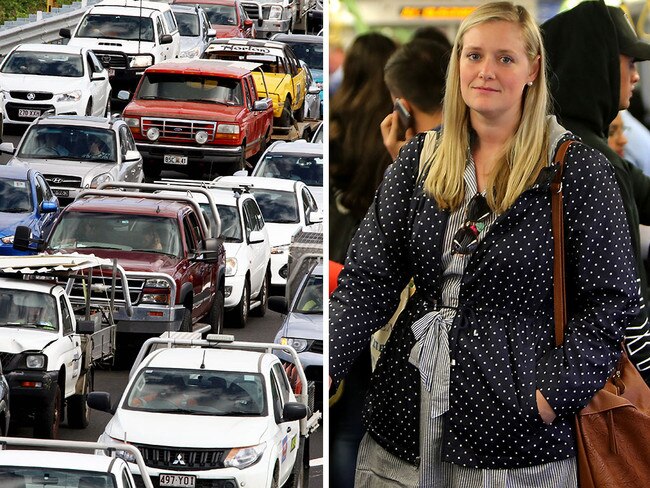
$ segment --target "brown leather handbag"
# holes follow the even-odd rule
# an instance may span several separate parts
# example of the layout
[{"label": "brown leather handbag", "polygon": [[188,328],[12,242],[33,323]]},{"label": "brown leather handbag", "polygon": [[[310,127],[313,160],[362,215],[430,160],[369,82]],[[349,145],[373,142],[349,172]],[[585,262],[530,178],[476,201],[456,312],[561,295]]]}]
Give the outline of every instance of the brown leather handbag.
[{"label": "brown leather handbag", "polygon": [[[650,487],[650,390],[627,356],[624,350],[613,374],[591,400],[589,404],[576,415],[576,429],[579,488],[613,488],[626,487],[635,488]],[[564,261],[563,209],[561,181],[565,153],[572,141],[566,141],[558,151],[554,160],[561,165],[551,186],[554,247],[554,302],[555,338],[557,347],[562,344],[566,322],[566,303]]]}]

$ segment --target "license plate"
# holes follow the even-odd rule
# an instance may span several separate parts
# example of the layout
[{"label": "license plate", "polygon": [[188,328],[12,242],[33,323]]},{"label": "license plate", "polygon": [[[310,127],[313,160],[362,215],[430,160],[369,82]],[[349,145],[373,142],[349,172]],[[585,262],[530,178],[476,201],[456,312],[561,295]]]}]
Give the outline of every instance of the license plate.
[{"label": "license plate", "polygon": [[60,197],[68,197],[69,195],[69,190],[59,189],[52,189],[53,192],[55,196]]},{"label": "license plate", "polygon": [[160,474],[159,479],[159,486],[162,487],[190,488],[195,488],[195,476],[191,475],[167,474]]},{"label": "license plate", "polygon": [[35,118],[40,117],[42,111],[38,110],[24,109],[19,109],[18,112],[18,116],[21,117],[31,117]]},{"label": "license plate", "polygon": [[108,76],[110,77],[114,77],[115,75],[115,69],[109,68],[108,71]]},{"label": "license plate", "polygon": [[177,165],[187,165],[188,163],[188,157],[186,156],[170,155],[165,155],[164,158],[164,164]]}]

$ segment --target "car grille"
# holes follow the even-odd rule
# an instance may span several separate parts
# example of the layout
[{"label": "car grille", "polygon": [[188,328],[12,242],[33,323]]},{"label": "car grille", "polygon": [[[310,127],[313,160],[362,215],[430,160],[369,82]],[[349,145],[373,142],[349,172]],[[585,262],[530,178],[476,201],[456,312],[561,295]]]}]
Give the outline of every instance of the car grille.
[{"label": "car grille", "polygon": [[242,5],[251,20],[256,20],[260,18],[260,13],[259,6],[256,4],[251,4],[243,3]]},{"label": "car grille", "polygon": [[[48,100],[52,99],[53,95],[51,92],[45,92],[23,91],[9,91],[11,98],[15,99],[35,101],[41,101]],[[27,97],[31,94],[31,98]]]},{"label": "car grille", "polygon": [[136,445],[142,454],[146,465],[158,469],[168,469],[174,471],[184,471],[191,470],[195,471],[216,469],[224,467],[223,462],[228,449],[203,449],[181,448],[170,448],[166,446],[158,446]]},{"label": "car grille", "polygon": [[112,68],[125,69],[128,65],[128,61],[127,57],[124,53],[109,51],[102,51],[94,50],[95,54],[105,68]]},{"label": "car grille", "polygon": [[[107,288],[106,291],[101,291],[99,285],[105,285],[110,287],[112,281],[110,275],[104,278],[101,276],[93,276],[92,280],[93,286],[91,289],[91,298],[98,301],[106,300],[110,297],[110,293]],[[132,304],[137,304],[141,296],[144,286],[145,280],[141,278],[128,278],[129,291]],[[75,280],[70,295],[71,300],[76,298],[81,300],[84,296],[84,287],[81,280]],[[120,280],[118,278],[115,283],[115,301],[118,303],[124,303],[124,295]],[[65,286],[64,281],[61,285]]]},{"label": "car grille", "polygon": [[151,128],[155,128],[159,129],[161,138],[177,141],[193,141],[197,132],[204,131],[208,133],[208,141],[213,141],[216,129],[216,122],[206,121],[197,121],[177,119],[164,119],[142,118],[142,133],[146,134],[147,130]]},{"label": "car grille", "polygon": [[0,352],[0,363],[2,367],[2,368],[5,372],[9,371],[9,365],[14,359],[17,355],[12,353],[2,352]]},{"label": "car grille", "polygon": [[[223,479],[219,480],[201,479],[196,479],[195,488],[237,488],[237,484],[235,479]],[[145,488],[145,485],[140,475],[134,475],[135,482],[137,488]],[[158,477],[152,477],[151,480],[154,488],[160,488],[159,479]]]},{"label": "car grille", "polygon": [[31,121],[35,120],[35,117],[18,117],[18,109],[40,110],[42,116],[42,114],[49,110],[53,111],[55,110],[53,105],[37,104],[20,104],[11,102],[7,102],[6,107],[6,111],[9,118],[13,120],[24,121]]},{"label": "car grille", "polygon": [[62,187],[79,188],[81,187],[82,179],[81,177],[68,176],[64,175],[59,175],[45,174],[44,176],[47,182],[50,187]]},{"label": "car grille", "polygon": [[323,341],[321,340],[314,340],[309,351],[315,353],[323,354]]},{"label": "car grille", "polygon": [[263,6],[262,7],[262,18],[265,19],[269,19],[270,15],[270,11],[271,7],[270,5],[265,5]]}]

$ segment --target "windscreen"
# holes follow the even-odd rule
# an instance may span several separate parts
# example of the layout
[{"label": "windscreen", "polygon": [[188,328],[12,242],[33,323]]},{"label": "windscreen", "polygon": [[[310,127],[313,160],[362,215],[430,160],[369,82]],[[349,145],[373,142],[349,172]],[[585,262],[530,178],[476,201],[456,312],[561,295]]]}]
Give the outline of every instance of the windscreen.
[{"label": "windscreen", "polygon": [[140,40],[150,42],[154,42],[154,31],[152,19],[147,17],[141,17],[124,15],[90,14],[84,18],[80,24],[75,37],[116,39],[129,40]]},{"label": "windscreen", "polygon": [[307,64],[311,70],[317,69],[322,70],[323,68],[323,61],[324,57],[323,52],[323,45],[315,43],[301,43],[288,41],[286,43],[290,45],[296,56]]},{"label": "windscreen", "polygon": [[219,5],[201,4],[201,6],[207,14],[209,20],[212,25],[237,25],[237,18],[235,9],[233,6],[223,5]]},{"label": "windscreen", "polygon": [[141,370],[135,379],[125,401],[124,408],[136,410],[164,413],[198,415],[229,416],[257,416],[264,415],[266,411],[263,375],[255,373],[158,368],[147,368]]},{"label": "windscreen", "polygon": [[[221,237],[227,242],[242,242],[243,239],[241,222],[238,210],[236,206],[220,205],[217,204],[217,208],[221,222]],[[210,214],[210,208],[208,204],[201,204],[201,208],[208,214]]]},{"label": "windscreen", "polygon": [[84,72],[82,58],[80,54],[57,53],[51,52],[14,51],[8,57],[0,70],[3,73],[12,74],[35,75],[65,77],[82,77]]},{"label": "windscreen", "polygon": [[255,194],[254,195],[262,212],[265,222],[270,223],[299,223],[299,218],[296,195],[292,192],[260,189],[255,189],[251,192]]},{"label": "windscreen", "polygon": [[323,279],[322,275],[310,275],[300,293],[296,307],[294,312],[312,314],[323,314]]},{"label": "windscreen", "polygon": [[3,178],[0,181],[0,212],[15,213],[30,213],[33,209],[31,190],[28,181]]},{"label": "windscreen", "polygon": [[175,11],[174,14],[176,18],[179,30],[180,35],[186,37],[198,37],[200,33],[199,22],[199,17],[194,13],[179,12]]},{"label": "windscreen", "polygon": [[32,125],[28,130],[17,152],[18,157],[24,159],[71,159],[114,164],[117,160],[117,145],[115,133],[111,130],[85,126],[63,125],[48,125]]},{"label": "windscreen", "polygon": [[34,467],[6,466],[0,466],[0,487],[7,488],[116,488],[116,483],[112,474],[101,472],[65,469]]},{"label": "windscreen", "polygon": [[32,329],[39,329],[47,331],[57,332],[59,327],[59,323],[55,298],[51,295],[39,292],[26,290],[18,290],[1,288],[0,291],[0,327],[14,327]]},{"label": "windscreen", "polygon": [[159,100],[192,101],[207,103],[214,103],[226,105],[241,106],[243,102],[243,94],[240,80],[235,78],[215,77],[167,73],[150,73],[145,75],[137,95],[137,99],[144,100]]},{"label": "windscreen", "polygon": [[259,163],[259,167],[255,171],[255,176],[279,178],[295,180],[304,182],[308,186],[323,186],[323,158],[312,155],[298,155],[276,154],[270,153]]}]

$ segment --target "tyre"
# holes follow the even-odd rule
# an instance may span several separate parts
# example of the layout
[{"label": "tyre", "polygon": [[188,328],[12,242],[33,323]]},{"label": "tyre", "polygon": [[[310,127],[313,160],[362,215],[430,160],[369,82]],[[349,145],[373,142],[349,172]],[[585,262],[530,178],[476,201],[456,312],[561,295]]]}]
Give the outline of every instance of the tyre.
[{"label": "tyre", "polygon": [[260,305],[250,310],[250,315],[258,317],[263,317],[266,313],[268,306],[268,301],[270,289],[270,271],[267,270],[264,279],[260,292],[257,297],[257,300],[261,302]]},{"label": "tyre", "polygon": [[303,102],[301,105],[297,110],[293,112],[294,117],[297,122],[303,122],[305,117],[304,111],[305,105],[305,101],[303,98]]},{"label": "tyre", "polygon": [[275,468],[274,471],[271,483],[271,487],[269,488],[277,488],[279,487],[279,483],[278,479],[279,477],[279,473],[277,468]]},{"label": "tyre", "polygon": [[85,112],[86,117],[87,116],[91,116],[92,114],[93,104],[92,99],[89,99]]},{"label": "tyre", "polygon": [[215,334],[223,334],[224,316],[224,293],[223,288],[219,288],[215,294],[215,298],[209,313],[207,317],[208,322],[211,327],[210,333]]},{"label": "tyre", "polygon": [[301,436],[299,440],[300,442],[292,472],[285,486],[289,488],[307,488],[309,483],[309,461],[308,456],[305,455],[306,452],[305,447],[307,440]]},{"label": "tyre", "polygon": [[290,127],[293,123],[293,115],[291,107],[291,97],[287,96],[284,103],[283,110],[281,116],[277,120],[277,125],[281,127]]},{"label": "tyre", "polygon": [[155,180],[160,178],[162,170],[162,164],[163,163],[149,160],[148,161],[144,161],[143,170],[145,178],[145,182],[152,182]]},{"label": "tyre", "polygon": [[57,383],[54,387],[55,391],[53,400],[50,404],[45,406],[42,410],[37,411],[35,415],[33,431],[34,437],[48,439],[57,439],[62,415],[62,396],[60,387]]},{"label": "tyre", "polygon": [[185,308],[183,312],[183,317],[180,329],[181,332],[191,332],[193,327],[192,324],[192,319],[191,310],[187,308]]},{"label": "tyre", "polygon": [[86,400],[89,392],[92,391],[94,370],[88,370],[85,376],[84,393],[74,395],[67,400],[67,411],[68,427],[78,429],[86,428],[89,424],[90,416],[90,409],[87,404]]},{"label": "tyre", "polygon": [[241,299],[238,305],[233,308],[229,313],[230,317],[229,324],[237,328],[241,328],[245,327],[248,317],[250,302],[250,285],[248,280],[246,280],[244,286]]}]

